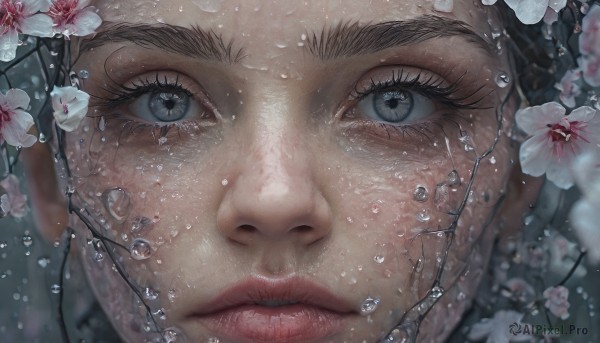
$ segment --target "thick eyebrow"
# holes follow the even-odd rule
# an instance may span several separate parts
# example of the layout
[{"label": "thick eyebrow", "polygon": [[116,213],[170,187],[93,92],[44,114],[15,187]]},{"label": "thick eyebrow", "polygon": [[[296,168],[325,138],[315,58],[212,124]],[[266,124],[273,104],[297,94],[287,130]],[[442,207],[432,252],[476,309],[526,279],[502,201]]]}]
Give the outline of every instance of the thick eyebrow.
[{"label": "thick eyebrow", "polygon": [[242,48],[234,50],[232,40],[226,43],[223,38],[212,30],[205,30],[197,26],[190,28],[167,24],[144,24],[119,23],[107,25],[91,39],[83,41],[81,47],[82,52],[108,43],[131,42],[145,48],[155,47],[165,51],[217,63],[237,63],[245,56]]},{"label": "thick eyebrow", "polygon": [[471,29],[468,24],[462,21],[431,15],[425,15],[413,19],[402,21],[391,21],[372,24],[362,25],[357,22],[346,22],[324,29],[319,33],[313,33],[309,35],[307,47],[308,51],[317,58],[323,61],[373,53],[393,47],[408,46],[436,38],[458,36],[463,38],[478,49],[482,49],[489,55],[493,55],[493,48],[489,43]]}]

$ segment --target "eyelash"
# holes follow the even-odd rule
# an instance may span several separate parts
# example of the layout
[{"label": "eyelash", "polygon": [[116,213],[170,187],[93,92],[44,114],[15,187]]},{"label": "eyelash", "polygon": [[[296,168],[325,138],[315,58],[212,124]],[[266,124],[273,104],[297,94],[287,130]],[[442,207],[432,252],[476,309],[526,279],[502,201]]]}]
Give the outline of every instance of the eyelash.
[{"label": "eyelash", "polygon": [[470,102],[466,102],[481,91],[485,87],[481,86],[464,96],[456,97],[456,95],[464,91],[460,86],[462,80],[462,76],[456,81],[446,86],[441,86],[444,82],[441,78],[437,78],[432,75],[428,76],[425,80],[421,80],[424,74],[420,71],[413,79],[408,76],[404,76],[404,71],[400,69],[400,72],[393,71],[391,79],[383,81],[376,81],[372,79],[369,87],[365,91],[359,91],[356,85],[351,95],[354,101],[359,101],[372,93],[380,91],[399,90],[406,90],[415,91],[426,97],[439,102],[449,107],[456,109],[483,109],[478,105],[486,95],[485,95]]},{"label": "eyelash", "polygon": [[421,71],[414,77],[405,76],[404,70],[397,72],[393,70],[391,78],[383,81],[377,81],[371,78],[371,84],[364,90],[359,90],[357,84],[350,95],[355,105],[368,96],[375,92],[396,91],[414,91],[429,99],[437,101],[446,107],[445,113],[437,120],[402,125],[398,125],[368,120],[362,120],[349,127],[358,127],[368,132],[372,132],[376,135],[392,140],[404,138],[408,136],[424,137],[430,141],[434,141],[432,128],[436,126],[443,127],[439,120],[448,121],[460,127],[459,120],[464,119],[459,110],[470,109],[490,109],[481,104],[488,93],[469,101],[474,97],[485,87],[481,86],[457,98],[457,94],[465,93],[465,89],[461,88],[461,82],[464,75],[446,86],[442,86],[443,80],[432,75],[425,77]]}]

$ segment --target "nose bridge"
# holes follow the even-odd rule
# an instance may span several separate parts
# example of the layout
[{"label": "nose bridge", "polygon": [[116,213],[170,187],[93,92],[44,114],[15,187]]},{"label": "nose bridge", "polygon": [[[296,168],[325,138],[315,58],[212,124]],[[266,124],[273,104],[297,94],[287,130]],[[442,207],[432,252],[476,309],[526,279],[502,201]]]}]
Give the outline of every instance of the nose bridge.
[{"label": "nose bridge", "polygon": [[244,124],[244,139],[240,148],[240,158],[237,164],[237,176],[225,195],[218,214],[219,229],[232,239],[242,243],[255,242],[257,237],[280,240],[295,237],[294,241],[308,243],[317,240],[327,232],[331,223],[329,208],[315,182],[310,157],[310,145],[303,140],[307,132],[306,122],[290,105],[291,101],[281,97],[282,101],[278,102],[274,99],[252,106]]}]

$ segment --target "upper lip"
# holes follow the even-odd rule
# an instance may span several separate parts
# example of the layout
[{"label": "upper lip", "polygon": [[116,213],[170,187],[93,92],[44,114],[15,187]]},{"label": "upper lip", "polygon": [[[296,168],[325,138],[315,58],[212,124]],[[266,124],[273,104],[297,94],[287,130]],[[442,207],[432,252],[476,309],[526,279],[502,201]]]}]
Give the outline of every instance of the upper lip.
[{"label": "upper lip", "polygon": [[228,309],[246,305],[260,305],[270,301],[293,302],[302,305],[311,306],[338,313],[350,313],[356,311],[356,306],[349,302],[335,295],[325,287],[321,286],[314,282],[297,276],[281,279],[273,279],[258,277],[251,277],[241,281],[213,297],[203,304],[200,309],[197,309],[190,315],[195,316],[204,316],[220,312]]}]

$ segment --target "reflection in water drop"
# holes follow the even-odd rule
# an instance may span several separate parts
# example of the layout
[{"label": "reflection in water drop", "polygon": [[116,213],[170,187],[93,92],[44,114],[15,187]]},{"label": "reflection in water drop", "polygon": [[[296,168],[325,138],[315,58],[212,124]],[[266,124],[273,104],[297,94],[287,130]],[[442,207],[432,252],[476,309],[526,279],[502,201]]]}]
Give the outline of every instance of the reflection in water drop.
[{"label": "reflection in water drop", "polygon": [[385,259],[384,255],[379,254],[374,256],[374,261],[379,264],[383,263]]},{"label": "reflection in water drop", "polygon": [[177,330],[173,328],[168,328],[162,331],[162,333],[163,343],[171,343],[177,341],[177,338],[179,334]]},{"label": "reflection in water drop", "polygon": [[460,184],[461,182],[460,177],[457,171],[456,170],[452,170],[448,175],[447,180],[447,184],[450,186],[455,186]]},{"label": "reflection in water drop", "polygon": [[495,80],[495,81],[498,87],[503,88],[504,88],[510,83],[510,79],[508,75],[506,73],[502,72],[496,75]]},{"label": "reflection in water drop", "polygon": [[417,214],[417,220],[421,221],[422,222],[426,222],[430,220],[431,218],[430,214],[428,209],[423,209],[422,211]]},{"label": "reflection in water drop", "polygon": [[26,247],[30,247],[33,243],[33,238],[28,234],[24,234],[22,238],[22,244]]},{"label": "reflection in water drop", "polygon": [[413,195],[414,200],[421,202],[424,202],[428,200],[429,194],[426,188],[422,186],[418,186],[415,191]]},{"label": "reflection in water drop", "polygon": [[374,312],[377,308],[379,303],[380,303],[380,299],[378,298],[367,297],[363,302],[361,305],[360,310],[361,315],[365,316],[370,314]]},{"label": "reflection in water drop", "polygon": [[46,268],[51,261],[49,257],[44,256],[39,258],[38,259],[37,261],[38,265],[42,268]]},{"label": "reflection in water drop", "polygon": [[51,287],[51,292],[54,294],[59,294],[61,291],[61,286],[57,284],[53,284]]},{"label": "reflection in water drop", "polygon": [[444,290],[440,287],[436,286],[437,287],[433,287],[431,290],[430,296],[434,298],[438,298],[442,296],[444,294]]},{"label": "reflection in water drop", "polygon": [[152,229],[154,223],[151,219],[146,217],[141,216],[139,217],[135,217],[132,223],[131,229],[130,229],[132,233],[137,234],[145,233],[150,230]]},{"label": "reflection in water drop", "polygon": [[158,292],[152,288],[150,287],[146,287],[143,291],[143,298],[146,300],[151,300],[149,301],[156,300],[158,297]]},{"label": "reflection in water drop", "polygon": [[141,238],[137,238],[133,240],[133,241],[130,247],[130,253],[132,258],[136,260],[143,260],[151,257],[152,253],[152,249],[150,243],[146,240]]},{"label": "reflection in water drop", "polygon": [[124,220],[128,214],[130,210],[131,204],[130,199],[126,192],[122,188],[116,187],[117,188],[108,189],[102,193],[102,201],[106,209],[113,218],[120,222]]}]

